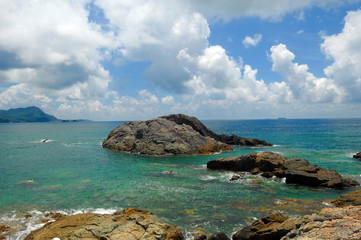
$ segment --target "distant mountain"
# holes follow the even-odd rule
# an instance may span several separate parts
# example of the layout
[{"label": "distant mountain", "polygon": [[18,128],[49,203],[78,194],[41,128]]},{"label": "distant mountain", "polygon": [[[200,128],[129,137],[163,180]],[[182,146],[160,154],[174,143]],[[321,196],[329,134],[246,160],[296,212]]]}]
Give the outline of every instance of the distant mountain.
[{"label": "distant mountain", "polygon": [[38,107],[32,106],[30,107],[24,108],[20,108],[5,110],[0,110],[0,123],[19,122],[44,122],[59,121],[57,118],[51,115],[45,113],[40,109]]}]

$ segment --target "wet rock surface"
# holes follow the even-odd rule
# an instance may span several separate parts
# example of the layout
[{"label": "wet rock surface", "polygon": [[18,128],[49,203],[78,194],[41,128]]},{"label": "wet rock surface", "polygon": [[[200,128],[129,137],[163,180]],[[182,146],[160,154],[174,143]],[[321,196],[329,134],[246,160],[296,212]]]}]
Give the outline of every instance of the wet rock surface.
[{"label": "wet rock surface", "polygon": [[183,240],[184,238],[182,232],[178,227],[166,223],[151,213],[145,210],[140,210],[132,208],[128,208],[121,212],[117,212],[111,215],[109,214],[100,214],[90,213],[78,214],[70,216],[60,216],[57,221],[48,223],[41,228],[30,233],[25,239],[28,240],[40,240],[57,238],[64,239],[98,239],[112,239],[135,240],[141,239],[144,240],[151,240],[155,239],[160,240]]},{"label": "wet rock surface", "polygon": [[104,148],[121,151],[150,155],[183,155],[206,154],[211,154],[220,152],[233,150],[229,144],[251,146],[261,145],[270,146],[267,142],[255,139],[242,138],[237,136],[219,135],[213,132],[205,126],[196,118],[181,114],[174,114],[166,116],[160,117],[152,120],[144,121],[128,122],[112,130],[102,144]]},{"label": "wet rock surface", "polygon": [[311,165],[307,160],[296,158],[288,159],[278,154],[270,152],[264,152],[260,153],[253,153],[244,155],[225,158],[222,158],[207,162],[207,168],[212,169],[238,171],[245,171],[254,174],[261,174],[261,176],[268,178],[275,176],[279,178],[286,178],[286,183],[291,183],[315,187],[320,187],[335,188],[339,189],[358,185],[358,183],[352,179],[344,178],[334,170],[327,170],[315,165]]}]

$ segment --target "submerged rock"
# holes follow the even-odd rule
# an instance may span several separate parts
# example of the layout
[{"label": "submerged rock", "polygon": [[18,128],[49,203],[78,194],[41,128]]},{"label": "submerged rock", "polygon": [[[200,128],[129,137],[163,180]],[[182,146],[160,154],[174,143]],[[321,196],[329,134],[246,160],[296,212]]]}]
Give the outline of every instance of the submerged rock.
[{"label": "submerged rock", "polygon": [[361,152],[356,153],[354,156],[353,154],[353,158],[356,158],[361,160]]},{"label": "submerged rock", "polygon": [[177,227],[171,224],[166,223],[148,211],[131,208],[127,208],[122,212],[117,212],[111,215],[105,214],[86,213],[60,217],[57,221],[48,223],[41,228],[30,233],[25,239],[28,240],[38,240],[59,238],[62,239],[82,239],[82,238],[90,240],[107,239],[129,239],[136,240],[140,239],[145,240],[150,240],[154,239],[163,240],[183,240],[184,238],[181,230]]},{"label": "submerged rock", "polygon": [[331,203],[337,207],[350,206],[357,206],[361,205],[361,190],[357,190],[359,191],[355,191],[347,193],[343,195],[342,195],[336,199],[330,201]]},{"label": "submerged rock", "polygon": [[37,185],[38,183],[33,180],[26,180],[24,181],[19,183],[19,185],[23,185],[24,186],[29,185],[29,186],[33,185]]},{"label": "submerged rock", "polygon": [[206,127],[196,118],[181,114],[173,114],[166,116],[160,117],[152,120],[144,121],[128,122],[112,130],[103,142],[102,146],[109,149],[149,155],[176,155],[185,154],[189,155],[198,154],[211,154],[220,152],[233,150],[228,144],[246,145],[248,146],[263,145],[268,146],[272,145],[262,140],[242,138],[237,136],[219,135],[213,132]]},{"label": "submerged rock", "polygon": [[286,183],[292,183],[315,187],[344,188],[359,185],[356,181],[346,178],[344,178],[334,170],[327,170],[311,164],[306,160],[297,158],[288,159],[278,154],[270,152],[264,152],[260,153],[253,153],[244,155],[225,158],[222,158],[207,162],[207,168],[212,169],[218,169],[236,171],[246,171],[255,174],[260,174],[265,177],[269,178],[275,176],[279,178],[286,178]]},{"label": "submerged rock", "polygon": [[318,213],[297,218],[289,217],[280,214],[276,217],[272,214],[256,221],[249,227],[244,228],[236,232],[233,236],[233,240],[248,240],[263,239],[272,240],[311,239],[325,240],[334,239],[350,239],[357,240],[361,239],[361,206],[348,206],[350,207],[338,208],[327,208],[323,209]]}]

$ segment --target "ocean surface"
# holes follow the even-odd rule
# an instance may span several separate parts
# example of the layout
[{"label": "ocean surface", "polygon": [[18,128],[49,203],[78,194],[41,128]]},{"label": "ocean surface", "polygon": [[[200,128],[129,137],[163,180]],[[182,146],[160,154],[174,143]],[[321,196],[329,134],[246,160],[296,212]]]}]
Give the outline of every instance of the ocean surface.
[{"label": "ocean surface", "polygon": [[[0,124],[0,224],[10,225],[13,229],[7,234],[9,239],[23,239],[30,231],[42,226],[41,219],[46,212],[60,212],[68,214],[83,212],[94,212],[109,213],[131,207],[149,210],[164,220],[180,227],[189,240],[192,232],[203,228],[213,233],[222,231],[230,236],[238,229],[271,212],[278,211],[293,216],[304,215],[328,206],[325,200],[332,199],[357,188],[343,190],[317,189],[286,184],[283,179],[267,179],[243,172],[241,181],[229,182],[232,172],[207,170],[206,162],[218,158],[255,152],[272,151],[288,157],[298,157],[308,159],[311,163],[327,169],[334,169],[344,176],[349,177],[361,182],[361,161],[351,158],[354,153],[361,151],[361,119],[315,119],[305,120],[281,119],[279,120],[263,120],[201,121],[208,127],[218,133],[235,134],[240,136],[258,138],[275,144],[271,147],[234,147],[234,151],[215,155],[197,156],[176,156],[154,157],[117,152],[101,148],[101,144],[111,130],[123,122],[89,122]],[[173,174],[167,174],[163,171],[173,171]]]}]

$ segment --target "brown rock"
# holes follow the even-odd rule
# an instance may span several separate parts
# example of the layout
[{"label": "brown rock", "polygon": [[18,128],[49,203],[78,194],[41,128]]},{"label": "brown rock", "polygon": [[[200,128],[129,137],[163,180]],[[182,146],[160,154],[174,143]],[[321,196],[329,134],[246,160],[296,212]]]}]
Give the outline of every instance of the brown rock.
[{"label": "brown rock", "polygon": [[122,212],[117,212],[111,215],[107,214],[101,214],[87,213],[61,217],[55,222],[48,223],[41,228],[30,233],[25,239],[28,240],[38,240],[58,238],[63,239],[79,239],[83,238],[88,240],[95,239],[113,239],[136,240],[140,239],[149,240],[153,239],[164,240],[183,240],[184,238],[181,230],[175,226],[164,222],[160,219],[148,211],[131,208],[127,208]]},{"label": "brown rock", "polygon": [[2,233],[10,230],[11,228],[8,226],[4,225],[0,225],[0,233]]},{"label": "brown rock", "polygon": [[[181,114],[174,114],[166,116],[160,117],[152,120],[144,121],[128,122],[112,130],[103,142],[103,147],[109,149],[149,155],[176,155],[185,154],[189,155],[196,154],[211,154],[220,152],[233,150],[228,144],[226,135],[219,135],[213,132],[206,127],[196,118]],[[251,139],[244,144],[259,145],[271,145],[268,143],[255,139]],[[244,141],[240,141],[238,145],[243,145]]]},{"label": "brown rock", "polygon": [[278,154],[270,152],[264,152],[262,153],[253,153],[244,155],[225,158],[221,158],[217,160],[209,161],[207,164],[207,168],[212,169],[219,169],[235,171],[246,171],[255,174],[261,174],[261,176],[268,178],[275,176],[281,178],[286,177],[286,183],[292,183],[315,187],[340,188],[344,188],[359,185],[356,181],[350,179],[344,178],[334,170],[327,170],[311,164],[306,160],[297,158],[288,159]]},{"label": "brown rock", "polygon": [[349,192],[349,193],[342,195],[338,198],[331,201],[329,201],[337,207],[351,206],[356,206],[361,205],[361,190],[359,190],[357,191]]},{"label": "brown rock", "polygon": [[271,240],[312,239],[324,240],[335,239],[342,239],[361,240],[361,206],[349,206],[342,208],[327,208],[323,209],[318,213],[297,218],[289,218],[283,215],[275,217],[273,214],[267,216],[254,222],[251,226],[240,230],[233,235],[233,240],[253,240],[264,239]]},{"label": "brown rock", "polygon": [[235,233],[232,237],[233,240],[259,239],[277,240],[287,234],[282,231],[278,230],[279,225],[288,219],[288,217],[279,213],[274,213],[276,214],[271,214],[256,221],[249,227],[244,228]]},{"label": "brown rock", "polygon": [[292,229],[281,240],[302,239],[314,239],[323,240],[336,239],[359,240],[361,239],[361,206],[347,206],[349,207],[337,208],[326,208],[317,213],[296,219],[287,220],[278,228],[286,230]]}]

